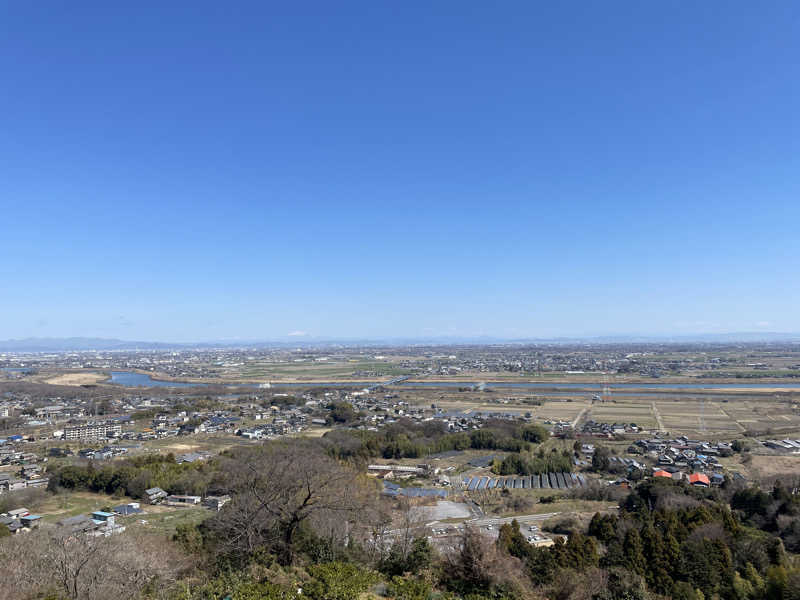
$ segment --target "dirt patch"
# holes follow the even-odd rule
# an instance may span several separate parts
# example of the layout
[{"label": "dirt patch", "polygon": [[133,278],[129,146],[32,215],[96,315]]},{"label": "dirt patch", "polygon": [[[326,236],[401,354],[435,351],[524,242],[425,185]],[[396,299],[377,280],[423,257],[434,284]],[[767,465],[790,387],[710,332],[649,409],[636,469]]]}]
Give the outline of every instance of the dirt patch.
[{"label": "dirt patch", "polygon": [[427,520],[462,519],[469,518],[471,515],[469,508],[466,504],[449,501],[438,501],[435,506],[430,506],[420,507],[415,509],[420,515],[421,520]]},{"label": "dirt patch", "polygon": [[756,479],[773,477],[779,475],[791,474],[796,474],[800,473],[800,455],[792,456],[773,456],[753,455],[748,468],[752,477]]},{"label": "dirt patch", "polygon": [[194,450],[200,447],[200,444],[195,444],[173,443],[175,444],[170,444],[163,446],[163,449],[167,450],[190,451]]}]

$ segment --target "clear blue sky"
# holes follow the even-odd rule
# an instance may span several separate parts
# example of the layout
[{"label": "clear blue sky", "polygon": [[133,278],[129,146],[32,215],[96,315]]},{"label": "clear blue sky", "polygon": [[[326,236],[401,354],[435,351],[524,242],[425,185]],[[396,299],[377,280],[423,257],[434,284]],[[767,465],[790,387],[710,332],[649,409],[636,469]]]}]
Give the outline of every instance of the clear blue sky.
[{"label": "clear blue sky", "polygon": [[0,9],[0,338],[81,335],[172,341],[276,338],[299,332],[321,337],[467,335],[532,336],[739,331],[800,331],[800,7],[794,2],[435,2],[192,2],[5,2]]}]

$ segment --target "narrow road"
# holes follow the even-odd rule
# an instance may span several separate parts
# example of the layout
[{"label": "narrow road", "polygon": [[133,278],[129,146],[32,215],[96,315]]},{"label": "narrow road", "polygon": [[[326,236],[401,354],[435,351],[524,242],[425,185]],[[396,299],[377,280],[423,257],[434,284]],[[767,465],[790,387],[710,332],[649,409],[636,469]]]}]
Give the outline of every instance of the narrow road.
[{"label": "narrow road", "polygon": [[660,414],[656,406],[655,402],[652,402],[651,405],[652,411],[657,422],[658,427],[659,431],[666,431],[665,427]]},{"label": "narrow road", "polygon": [[499,518],[500,517],[478,519],[467,521],[469,524],[481,527],[489,525],[498,526],[506,523],[510,523],[514,520],[521,524],[540,521],[544,521],[560,514],[559,512],[554,512],[552,513],[545,513],[529,515],[522,515],[513,517]]},{"label": "narrow road", "polygon": [[571,425],[574,431],[576,429],[578,424],[580,421],[584,416],[589,409],[589,407],[584,407],[572,422]]}]

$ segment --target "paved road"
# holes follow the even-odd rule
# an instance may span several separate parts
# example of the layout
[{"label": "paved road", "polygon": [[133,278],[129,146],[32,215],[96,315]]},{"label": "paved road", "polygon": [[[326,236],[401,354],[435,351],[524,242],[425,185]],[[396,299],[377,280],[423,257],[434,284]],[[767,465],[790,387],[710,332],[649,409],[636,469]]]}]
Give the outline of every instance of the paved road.
[{"label": "paved road", "polygon": [[545,513],[529,515],[522,515],[513,517],[501,518],[485,518],[466,521],[471,525],[482,527],[489,525],[495,526],[499,526],[506,523],[510,523],[515,520],[521,524],[543,521],[559,515],[561,512],[555,512],[551,513]]}]

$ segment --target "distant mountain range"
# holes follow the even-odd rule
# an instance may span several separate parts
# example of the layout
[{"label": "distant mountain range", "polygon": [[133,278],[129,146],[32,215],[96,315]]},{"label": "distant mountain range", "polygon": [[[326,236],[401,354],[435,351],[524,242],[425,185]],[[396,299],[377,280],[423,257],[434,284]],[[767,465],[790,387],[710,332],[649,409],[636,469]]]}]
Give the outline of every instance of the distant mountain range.
[{"label": "distant mountain range", "polygon": [[37,338],[15,339],[0,341],[0,352],[55,352],[101,350],[131,350],[135,349],[150,350],[165,350],[178,347],[180,344],[152,342],[127,341],[116,339],[80,337],[70,337],[68,338]]},{"label": "distant mountain range", "polygon": [[800,342],[800,333],[760,332],[739,332],[735,333],[725,333],[669,335],[632,335],[511,339],[487,336],[463,337],[450,337],[362,339],[340,339],[316,338],[308,336],[259,341],[232,340],[186,343],[178,343],[122,340],[109,338],[76,337],[62,338],[31,338],[0,341],[0,352],[47,352],[137,350],[157,351],[162,350],[225,348],[288,348],[318,346],[455,345],[534,344],[638,344],[699,343],[717,343]]}]

